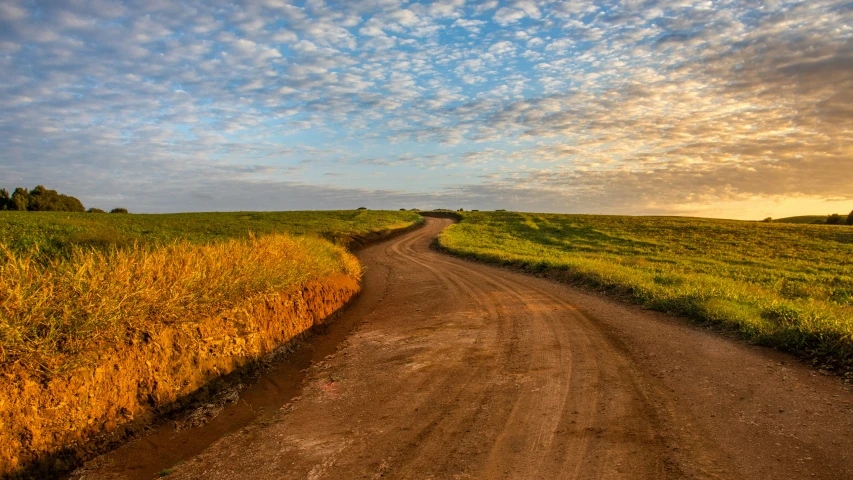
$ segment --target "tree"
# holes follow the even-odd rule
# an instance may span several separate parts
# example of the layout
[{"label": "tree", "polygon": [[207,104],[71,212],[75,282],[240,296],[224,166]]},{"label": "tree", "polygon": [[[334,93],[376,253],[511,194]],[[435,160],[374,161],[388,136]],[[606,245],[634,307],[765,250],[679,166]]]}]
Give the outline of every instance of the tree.
[{"label": "tree", "polygon": [[29,200],[29,194],[28,190],[22,187],[17,187],[11,196],[12,206],[11,210],[26,211],[28,206]]},{"label": "tree", "polygon": [[56,210],[57,206],[57,202],[58,192],[46,189],[43,185],[38,185],[29,192],[27,211],[47,211]]},{"label": "tree", "polygon": [[55,190],[50,190],[41,185],[39,185],[31,190],[21,187],[16,188],[10,198],[6,189],[0,189],[0,210],[37,211],[55,211],[84,212],[85,209],[82,203],[77,198],[59,193]]},{"label": "tree", "polygon": [[85,212],[84,206],[77,198],[58,193],[56,190],[49,190],[42,185],[38,185],[29,192],[28,204],[26,209],[30,211],[56,211],[79,212]]},{"label": "tree", "polygon": [[76,197],[60,194],[59,196],[61,203],[64,208],[63,211],[76,212],[83,212],[86,210],[82,203]]},{"label": "tree", "polygon": [[11,209],[12,202],[10,196],[8,192],[4,187],[0,191],[0,210],[7,210]]},{"label": "tree", "polygon": [[826,224],[831,225],[837,225],[842,224],[842,218],[839,214],[835,213],[837,214],[832,214],[828,216],[826,220]]},{"label": "tree", "polygon": [[54,190],[48,190],[42,185],[38,185],[29,192],[27,210],[32,211],[49,211],[56,210],[57,205],[58,193]]},{"label": "tree", "polygon": [[851,211],[848,215],[845,223],[847,224],[845,225],[853,225],[853,211]]},{"label": "tree", "polygon": [[113,208],[110,212],[110,213],[115,214],[125,214],[129,213],[127,209],[126,208],[116,207],[118,208]]},{"label": "tree", "polygon": [[92,207],[87,210],[88,213],[107,213],[103,210],[98,208]]}]

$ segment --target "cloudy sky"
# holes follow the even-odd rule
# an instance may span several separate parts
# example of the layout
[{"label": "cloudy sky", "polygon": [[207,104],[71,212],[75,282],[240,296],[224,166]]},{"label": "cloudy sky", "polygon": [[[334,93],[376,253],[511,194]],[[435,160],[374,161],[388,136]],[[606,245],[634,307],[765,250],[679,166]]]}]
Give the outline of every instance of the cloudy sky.
[{"label": "cloudy sky", "polygon": [[79,197],[87,207],[124,206],[135,212],[443,207],[586,213],[667,214],[743,218],[851,211],[853,200],[853,5],[850,0],[584,0],[436,1],[379,0],[233,1],[1,0],[0,5],[0,187],[46,185]]}]

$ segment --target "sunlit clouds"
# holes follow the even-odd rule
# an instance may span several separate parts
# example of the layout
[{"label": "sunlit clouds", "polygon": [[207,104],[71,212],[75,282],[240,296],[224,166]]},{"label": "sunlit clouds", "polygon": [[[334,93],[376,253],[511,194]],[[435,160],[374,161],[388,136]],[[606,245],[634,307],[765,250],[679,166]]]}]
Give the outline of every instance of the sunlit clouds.
[{"label": "sunlit clouds", "polygon": [[126,205],[136,212],[239,209],[464,207],[566,212],[685,214],[746,218],[849,211],[853,202],[853,5],[848,1],[551,1],[467,2],[460,0],[419,3],[391,0],[286,2],[273,0],[254,2],[89,1],[41,2],[6,0],[0,10],[0,187],[46,185],[77,196],[88,206]]}]

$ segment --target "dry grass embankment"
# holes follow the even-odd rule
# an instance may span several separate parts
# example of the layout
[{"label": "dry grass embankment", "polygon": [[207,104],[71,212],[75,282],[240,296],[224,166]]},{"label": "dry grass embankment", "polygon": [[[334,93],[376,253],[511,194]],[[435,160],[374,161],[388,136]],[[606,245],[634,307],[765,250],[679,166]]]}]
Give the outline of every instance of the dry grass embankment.
[{"label": "dry grass embankment", "polygon": [[[53,215],[19,216],[1,216],[4,238],[0,243],[0,477],[25,467],[36,475],[63,470],[114,439],[124,437],[126,426],[142,424],[217,378],[258,360],[337,311],[358,292],[361,270],[357,260],[341,244],[367,232],[385,231],[411,225],[411,213],[369,212],[288,212],[224,214],[217,224],[215,214],[120,219]],[[266,234],[255,237],[239,226],[246,218]]]},{"label": "dry grass embankment", "polygon": [[58,373],[78,365],[95,343],[121,343],[140,335],[151,334],[163,325],[209,316],[233,307],[252,296],[285,289],[340,272],[358,279],[360,270],[357,260],[340,247],[318,238],[270,235],[243,241],[232,240],[200,245],[184,241],[153,248],[137,245],[127,248],[102,251],[75,247],[68,258],[60,258],[44,263],[33,254],[19,256],[0,244],[0,360],[4,364],[16,362],[44,373]]},{"label": "dry grass embankment", "polygon": [[200,245],[183,242],[152,248],[139,246],[104,251],[75,249],[68,257],[45,263],[31,256],[17,255],[4,248],[0,266],[0,340],[4,359],[0,387],[0,476],[40,459],[50,459],[38,472],[71,466],[92,440],[121,432],[120,426],[146,417],[213,380],[259,358],[325,319],[357,293],[360,268],[356,259],[343,248],[318,238],[272,235],[248,240],[233,240]]}]

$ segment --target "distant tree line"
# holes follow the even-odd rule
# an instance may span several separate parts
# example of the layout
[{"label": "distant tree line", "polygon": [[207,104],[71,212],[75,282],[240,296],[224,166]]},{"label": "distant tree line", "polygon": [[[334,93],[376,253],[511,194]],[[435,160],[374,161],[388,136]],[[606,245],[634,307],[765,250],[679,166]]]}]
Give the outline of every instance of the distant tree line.
[{"label": "distant tree line", "polygon": [[53,211],[84,212],[85,209],[83,205],[77,198],[59,193],[55,190],[49,190],[40,184],[31,190],[21,187],[16,188],[10,196],[6,189],[0,189],[0,209],[5,210],[30,211]]},{"label": "distant tree line", "polygon": [[828,216],[825,223],[828,224],[841,225],[839,224],[853,225],[853,210],[845,217],[838,214],[832,214]]},{"label": "distant tree line", "polygon": [[853,225],[853,210],[845,217],[836,213],[834,214],[828,215],[824,221],[816,221],[815,223],[821,224],[834,225],[840,225],[844,224],[849,225]]},{"label": "distant tree line", "polygon": [[[5,188],[0,189],[0,210],[25,211],[49,211],[82,212],[87,211],[80,200],[72,196],[61,194],[54,190],[47,189],[41,184],[31,190],[21,187],[16,188],[11,195]],[[115,208],[110,213],[129,213],[123,208]],[[89,213],[104,213],[102,209],[90,208]]]}]

